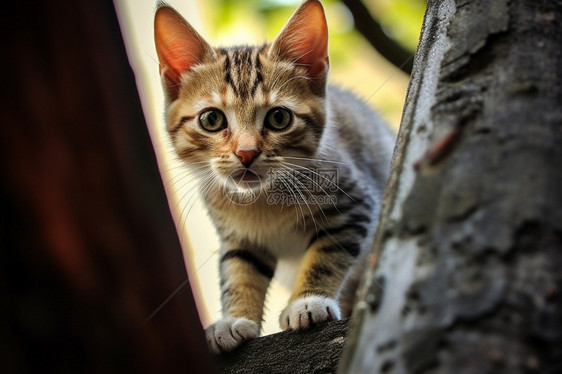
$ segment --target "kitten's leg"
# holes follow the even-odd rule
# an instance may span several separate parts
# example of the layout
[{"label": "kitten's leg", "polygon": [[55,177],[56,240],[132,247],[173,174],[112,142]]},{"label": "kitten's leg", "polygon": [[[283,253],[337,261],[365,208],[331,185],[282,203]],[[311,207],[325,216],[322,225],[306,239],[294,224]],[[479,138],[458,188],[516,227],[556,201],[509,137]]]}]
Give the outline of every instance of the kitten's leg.
[{"label": "kitten's leg", "polygon": [[354,261],[353,257],[343,250],[325,251],[323,247],[316,246],[308,249],[294,289],[287,306],[280,315],[280,325],[283,330],[307,328],[316,323],[341,319],[341,313],[337,300],[337,295],[343,279],[350,265]]},{"label": "kitten's leg", "polygon": [[[288,305],[280,315],[280,325],[283,330],[308,328],[313,324],[325,321],[342,319],[342,312],[338,303],[343,281],[349,271],[357,265],[357,260],[366,244],[365,239],[369,231],[370,219],[367,214],[345,214],[336,219],[333,227],[321,230],[312,241],[307,251]],[[344,312],[349,312],[344,305]]]},{"label": "kitten's leg", "polygon": [[360,284],[362,276],[366,268],[366,265],[368,261],[368,251],[364,251],[356,261],[356,262],[347,273],[345,278],[343,281],[338,294],[338,303],[340,307],[342,315],[342,318],[350,317],[354,308],[357,294]]},{"label": "kitten's leg", "polygon": [[232,249],[224,252],[220,260],[221,296],[223,318],[206,329],[207,341],[212,352],[219,353],[232,350],[245,341],[259,336],[266,293],[275,268],[275,259],[263,250],[256,251],[243,249]]}]

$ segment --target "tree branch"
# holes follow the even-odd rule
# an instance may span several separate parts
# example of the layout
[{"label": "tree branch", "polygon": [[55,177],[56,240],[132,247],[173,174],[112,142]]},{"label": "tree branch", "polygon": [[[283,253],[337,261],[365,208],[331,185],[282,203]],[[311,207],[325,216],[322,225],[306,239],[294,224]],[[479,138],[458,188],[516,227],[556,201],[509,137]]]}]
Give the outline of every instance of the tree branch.
[{"label": "tree branch", "polygon": [[413,53],[404,48],[386,35],[381,26],[371,15],[369,9],[363,4],[361,0],[341,0],[348,7],[354,18],[356,28],[377,51],[390,62],[398,67],[407,74],[411,73],[413,65]]},{"label": "tree branch", "polygon": [[216,357],[218,372],[226,374],[259,373],[281,373],[302,374],[325,373],[335,373],[346,338],[349,326],[349,320],[343,320],[315,326],[307,330],[298,332],[288,331],[266,336],[247,342],[234,352]]}]

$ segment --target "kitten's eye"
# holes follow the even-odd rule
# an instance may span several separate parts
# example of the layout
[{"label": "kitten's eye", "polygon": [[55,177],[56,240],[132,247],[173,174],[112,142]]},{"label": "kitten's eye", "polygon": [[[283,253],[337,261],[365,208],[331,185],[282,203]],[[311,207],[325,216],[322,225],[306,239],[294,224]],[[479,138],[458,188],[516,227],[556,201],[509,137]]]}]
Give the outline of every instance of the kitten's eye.
[{"label": "kitten's eye", "polygon": [[227,127],[227,123],[225,115],[221,111],[217,109],[209,109],[202,113],[199,117],[199,122],[202,128],[208,131],[212,132],[216,132],[226,128]]},{"label": "kitten's eye", "polygon": [[270,110],[267,114],[265,120],[265,126],[271,129],[276,130],[283,130],[287,128],[292,122],[292,113],[288,109],[277,107]]}]

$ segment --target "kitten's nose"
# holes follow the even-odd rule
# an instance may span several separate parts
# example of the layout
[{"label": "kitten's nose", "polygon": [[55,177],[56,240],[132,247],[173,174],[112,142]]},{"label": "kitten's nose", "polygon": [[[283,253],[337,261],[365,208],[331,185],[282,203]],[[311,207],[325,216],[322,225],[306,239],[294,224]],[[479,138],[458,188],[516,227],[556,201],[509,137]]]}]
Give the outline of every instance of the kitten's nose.
[{"label": "kitten's nose", "polygon": [[250,150],[240,150],[236,151],[235,155],[240,159],[242,163],[245,167],[249,167],[252,163],[254,160],[260,153],[258,150],[252,149]]}]

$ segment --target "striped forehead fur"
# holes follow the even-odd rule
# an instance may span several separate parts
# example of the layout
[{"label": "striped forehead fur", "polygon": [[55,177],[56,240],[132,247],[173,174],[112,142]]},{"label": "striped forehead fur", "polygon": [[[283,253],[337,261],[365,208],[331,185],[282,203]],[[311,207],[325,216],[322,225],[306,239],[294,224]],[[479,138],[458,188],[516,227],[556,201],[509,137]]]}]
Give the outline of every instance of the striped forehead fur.
[{"label": "striped forehead fur", "polygon": [[279,96],[293,97],[297,96],[301,100],[304,93],[314,95],[305,84],[288,84],[294,80],[308,80],[304,68],[269,54],[270,45],[265,45],[258,47],[244,47],[222,48],[218,49],[219,59],[224,59],[223,65],[224,81],[230,88],[236,98],[244,100],[255,100],[259,87],[263,95],[273,95],[269,100],[273,105]]}]

